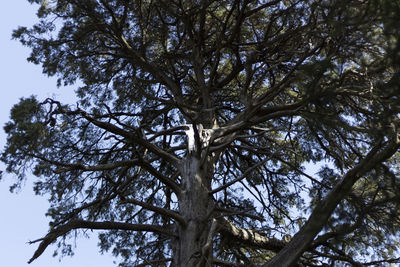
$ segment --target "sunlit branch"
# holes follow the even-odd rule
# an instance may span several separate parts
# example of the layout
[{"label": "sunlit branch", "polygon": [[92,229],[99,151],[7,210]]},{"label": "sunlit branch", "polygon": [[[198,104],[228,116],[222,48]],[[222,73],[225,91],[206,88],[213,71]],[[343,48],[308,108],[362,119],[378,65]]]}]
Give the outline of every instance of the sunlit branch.
[{"label": "sunlit branch", "polygon": [[218,218],[219,227],[220,227],[218,231],[225,237],[229,238],[233,241],[239,242],[240,244],[244,245],[244,244],[259,248],[277,252],[284,248],[287,243],[286,241],[281,240],[274,238],[270,238],[261,234],[257,231],[248,229],[241,228],[235,225],[231,222],[224,218]]}]

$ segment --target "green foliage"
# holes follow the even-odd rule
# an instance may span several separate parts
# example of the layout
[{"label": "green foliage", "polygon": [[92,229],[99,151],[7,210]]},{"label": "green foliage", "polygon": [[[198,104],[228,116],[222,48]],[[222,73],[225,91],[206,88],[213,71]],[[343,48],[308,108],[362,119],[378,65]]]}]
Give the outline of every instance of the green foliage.
[{"label": "green foliage", "polygon": [[45,123],[42,122],[45,112],[33,96],[22,100],[11,109],[11,118],[12,122],[8,122],[4,127],[5,132],[8,134],[7,145],[2,157],[3,162],[7,163],[7,172],[13,172],[21,178],[25,175],[26,166],[23,162],[28,162],[33,158],[33,154],[41,150],[42,147],[48,143],[48,130]]},{"label": "green foliage", "polygon": [[[38,15],[40,21],[31,28],[19,27],[12,36],[31,49],[29,61],[42,66],[45,74],[58,77],[58,84],[84,84],[76,89],[79,102],[68,107],[53,99],[39,100],[34,97],[21,99],[12,109],[10,120],[5,126],[8,139],[1,159],[18,178],[16,186],[31,172],[37,177],[34,188],[36,193],[50,195],[51,233],[76,220],[122,222],[134,225],[153,225],[175,230],[175,236],[169,238],[160,232],[122,231],[112,229],[100,234],[100,248],[122,258],[121,266],[157,261],[165,263],[176,249],[179,220],[171,214],[183,215],[184,199],[179,192],[188,182],[182,162],[197,157],[201,165],[201,188],[207,191],[213,206],[209,219],[226,218],[236,226],[260,232],[269,238],[292,236],[307,222],[308,216],[371,151],[382,151],[398,133],[400,108],[400,43],[398,37],[400,14],[398,1],[375,0],[363,1],[350,0],[266,1],[239,1],[51,0],[29,2],[40,4]],[[368,263],[374,257],[383,264],[395,262],[400,228],[399,206],[400,202],[399,155],[395,154],[370,166],[368,170],[359,174],[350,193],[343,196],[315,239],[297,261],[302,266],[318,266]],[[237,240],[233,242],[221,232],[215,235],[212,255],[222,260],[256,265],[272,259],[281,250]],[[188,151],[184,123],[199,127],[195,152]],[[323,166],[317,173],[304,173],[308,165]],[[60,252],[71,253],[70,247],[61,241]],[[206,142],[202,133],[212,136]],[[374,250],[373,256],[363,253]]]}]

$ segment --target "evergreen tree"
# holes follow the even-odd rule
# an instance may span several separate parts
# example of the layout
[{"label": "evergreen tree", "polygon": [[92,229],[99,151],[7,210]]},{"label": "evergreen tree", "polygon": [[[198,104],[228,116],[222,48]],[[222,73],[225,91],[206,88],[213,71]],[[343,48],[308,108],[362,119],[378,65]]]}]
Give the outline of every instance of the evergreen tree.
[{"label": "evergreen tree", "polygon": [[[58,77],[59,85],[76,85],[79,102],[69,106],[54,99],[23,98],[11,111],[11,121],[4,126],[9,138],[1,158],[10,173],[16,174],[16,187],[32,172],[37,177],[34,188],[36,193],[50,195],[49,215],[52,219],[49,232],[38,241],[39,246],[29,263],[38,258],[51,243],[57,242],[65,254],[69,252],[68,238],[85,229],[99,229],[100,248],[121,257],[120,266],[345,266],[387,265],[399,262],[400,198],[399,159],[400,95],[400,46],[397,40],[400,25],[400,2],[384,0],[203,0],[28,0],[41,6],[38,11],[39,22],[31,28],[21,27],[12,35],[32,50],[29,61],[42,65],[45,74]],[[321,167],[315,175],[306,172],[307,164]]]}]

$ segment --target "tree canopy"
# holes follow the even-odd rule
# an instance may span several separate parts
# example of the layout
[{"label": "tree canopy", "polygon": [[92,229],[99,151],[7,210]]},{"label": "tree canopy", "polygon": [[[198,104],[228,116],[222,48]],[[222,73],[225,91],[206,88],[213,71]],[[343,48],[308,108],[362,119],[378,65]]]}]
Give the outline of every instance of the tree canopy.
[{"label": "tree canopy", "polygon": [[[20,27],[12,35],[32,51],[28,60],[42,66],[45,74],[58,77],[58,85],[75,85],[79,101],[71,106],[53,99],[24,98],[11,109],[11,120],[4,126],[8,137],[1,159],[17,178],[15,186],[19,186],[32,172],[35,176],[35,193],[49,195],[51,224],[48,233],[36,241],[39,245],[30,262],[38,258],[54,241],[65,255],[71,252],[70,239],[87,229],[98,229],[101,251],[110,251],[121,259],[120,266],[384,266],[399,262],[400,202],[399,154],[400,140],[400,45],[397,37],[400,27],[400,2],[384,0],[203,0],[28,0],[39,5],[37,24],[30,28]],[[315,173],[306,170],[310,165],[320,169]]]}]

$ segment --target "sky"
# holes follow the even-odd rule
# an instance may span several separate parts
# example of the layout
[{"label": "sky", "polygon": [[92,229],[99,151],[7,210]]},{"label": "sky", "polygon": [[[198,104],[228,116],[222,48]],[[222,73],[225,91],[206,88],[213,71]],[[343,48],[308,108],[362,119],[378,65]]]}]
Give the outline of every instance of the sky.
[{"label": "sky", "polygon": [[[29,176],[25,184],[17,194],[8,192],[14,178],[11,174],[3,174],[0,184],[0,265],[14,267],[51,267],[72,266],[76,267],[92,265],[97,267],[116,266],[113,262],[114,258],[110,255],[101,255],[97,246],[97,233],[92,234],[91,239],[77,239],[74,257],[65,257],[60,260],[59,256],[52,257],[56,245],[49,246],[43,255],[31,264],[27,264],[38,244],[29,245],[27,241],[39,239],[47,233],[49,220],[45,215],[49,205],[45,196],[36,196],[32,190],[32,182],[36,177]],[[65,102],[75,103],[73,88],[57,88],[55,78],[50,79],[42,73],[41,67],[28,62],[29,49],[22,46],[17,40],[11,40],[12,30],[20,26],[31,26],[37,21],[35,13],[38,7],[29,4],[28,0],[12,0],[2,3],[2,13],[0,17],[0,140],[0,147],[2,151],[6,141],[6,136],[3,130],[3,126],[9,119],[9,112],[12,106],[18,102],[21,97],[27,97],[31,95],[36,95],[41,99],[48,97],[54,97]],[[5,170],[4,165],[0,164],[0,170]]]}]

